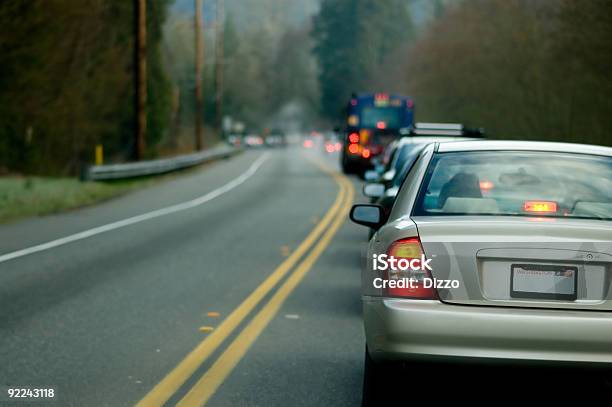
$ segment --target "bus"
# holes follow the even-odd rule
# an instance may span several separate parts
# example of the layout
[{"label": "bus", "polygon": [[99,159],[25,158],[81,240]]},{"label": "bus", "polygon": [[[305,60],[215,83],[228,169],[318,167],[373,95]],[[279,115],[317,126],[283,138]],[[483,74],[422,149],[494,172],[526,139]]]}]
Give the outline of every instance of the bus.
[{"label": "bus", "polygon": [[343,140],[343,147],[341,157],[342,171],[347,174],[357,174],[362,175],[367,170],[373,167],[372,159],[381,154],[386,146],[392,141],[400,136],[400,129],[412,129],[414,125],[414,101],[408,97],[383,93],[353,95],[347,106],[346,123]]}]

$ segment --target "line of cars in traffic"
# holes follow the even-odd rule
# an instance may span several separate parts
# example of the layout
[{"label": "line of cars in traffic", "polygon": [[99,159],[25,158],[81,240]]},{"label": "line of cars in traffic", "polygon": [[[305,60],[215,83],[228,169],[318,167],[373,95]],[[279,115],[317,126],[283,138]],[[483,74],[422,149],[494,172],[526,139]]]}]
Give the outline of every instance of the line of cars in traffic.
[{"label": "line of cars in traffic", "polygon": [[274,147],[286,147],[288,143],[286,134],[282,130],[276,129],[264,129],[261,133],[233,134],[228,135],[227,142],[231,145],[237,147],[251,148]]},{"label": "line of cars in traffic", "polygon": [[[598,366],[607,371],[600,377],[605,381],[612,364],[612,147],[548,142],[484,140],[481,133],[458,125],[417,123],[407,132],[394,139],[369,163],[372,169],[363,173],[366,183],[362,190],[372,203],[354,205],[349,216],[356,223],[368,227],[370,237],[361,276],[363,317],[366,337],[363,406],[384,405],[392,385],[389,378],[400,363],[409,374],[417,361],[480,361],[509,364],[518,362]],[[432,261],[432,270],[376,270],[372,263],[381,254],[408,261],[424,256]],[[453,285],[438,288],[422,284],[429,280],[454,281]],[[542,395],[564,395],[564,389],[542,388]],[[607,396],[612,395],[612,387],[607,387]],[[383,286],[374,283],[381,280],[388,283]]]},{"label": "line of cars in traffic", "polygon": [[440,143],[454,141],[483,139],[485,130],[466,128],[463,124],[445,123],[416,123],[415,128],[390,143],[379,157],[373,161],[374,169],[366,171],[363,178],[367,181],[363,189],[364,195],[370,198],[372,202],[381,205],[388,216],[398,191],[406,176],[422,149],[429,144],[436,142]]}]

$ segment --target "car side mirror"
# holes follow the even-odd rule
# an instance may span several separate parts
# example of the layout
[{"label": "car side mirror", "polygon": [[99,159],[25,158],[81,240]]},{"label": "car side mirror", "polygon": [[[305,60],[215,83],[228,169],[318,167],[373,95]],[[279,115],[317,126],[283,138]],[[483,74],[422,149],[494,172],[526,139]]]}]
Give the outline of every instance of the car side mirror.
[{"label": "car side mirror", "polygon": [[373,170],[369,170],[365,172],[364,177],[365,181],[368,182],[376,182],[379,178],[379,174],[377,171]]},{"label": "car side mirror", "polygon": [[385,192],[385,187],[383,184],[377,183],[368,183],[364,185],[363,189],[363,193],[366,197],[375,198],[379,198],[383,196]]},{"label": "car side mirror", "polygon": [[361,225],[374,229],[378,229],[382,226],[383,222],[383,209],[380,205],[360,204],[355,204],[351,209],[349,217],[354,222]]}]

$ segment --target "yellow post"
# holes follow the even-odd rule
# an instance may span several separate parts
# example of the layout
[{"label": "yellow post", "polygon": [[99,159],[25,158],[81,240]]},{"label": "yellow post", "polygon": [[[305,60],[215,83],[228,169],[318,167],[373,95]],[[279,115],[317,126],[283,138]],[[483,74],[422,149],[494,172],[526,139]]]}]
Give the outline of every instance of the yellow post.
[{"label": "yellow post", "polygon": [[97,144],[95,148],[95,165],[103,165],[103,147],[101,144]]}]

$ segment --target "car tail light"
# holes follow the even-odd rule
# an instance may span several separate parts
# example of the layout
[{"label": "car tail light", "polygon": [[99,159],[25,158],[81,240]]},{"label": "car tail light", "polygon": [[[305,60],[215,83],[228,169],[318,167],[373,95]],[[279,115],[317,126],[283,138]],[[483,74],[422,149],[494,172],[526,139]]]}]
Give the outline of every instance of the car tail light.
[{"label": "car tail light", "polygon": [[342,147],[341,143],[337,142],[336,142],[334,146],[335,150],[335,151],[339,151],[343,148]]},{"label": "car tail light", "polygon": [[482,181],[480,181],[479,185],[481,190],[483,191],[487,191],[491,190],[494,186],[493,182],[484,180]]},{"label": "car tail light", "polygon": [[[437,292],[434,287],[424,287],[423,282],[425,278],[432,279],[431,273],[427,270],[414,270],[410,269],[405,271],[401,270],[386,270],[388,280],[412,279],[416,280],[412,287],[400,288],[386,288],[386,294],[390,296],[419,299],[437,299]],[[386,253],[397,259],[405,259],[409,260],[422,258],[423,252],[421,243],[418,237],[403,239],[393,242]]]},{"label": "car tail light", "polygon": [[349,142],[352,143],[359,143],[360,138],[358,133],[351,133],[349,136]]},{"label": "car tail light", "polygon": [[378,121],[376,125],[377,128],[380,129],[386,129],[386,122],[382,121]]},{"label": "car tail light", "polygon": [[367,159],[368,158],[371,156],[371,151],[368,149],[363,149],[362,153],[362,157]]},{"label": "car tail light", "polygon": [[524,212],[539,213],[557,213],[557,203],[553,201],[525,201],[523,206]]},{"label": "car tail light", "polygon": [[331,153],[335,151],[335,149],[333,145],[331,144],[326,144],[325,148],[328,153]]},{"label": "car tail light", "polygon": [[313,145],[313,141],[311,140],[305,140],[303,144],[305,148],[311,148]]},{"label": "car tail light", "polygon": [[359,145],[357,144],[350,144],[348,148],[349,153],[354,154],[359,154],[360,150]]}]

